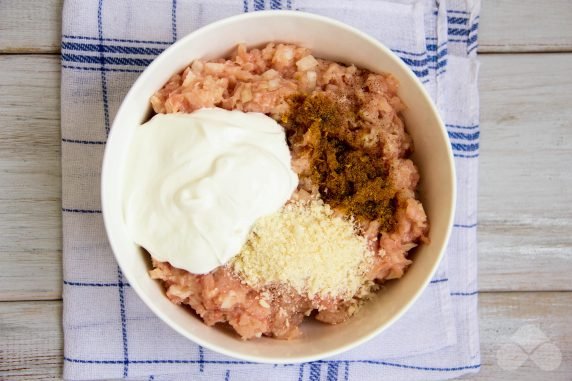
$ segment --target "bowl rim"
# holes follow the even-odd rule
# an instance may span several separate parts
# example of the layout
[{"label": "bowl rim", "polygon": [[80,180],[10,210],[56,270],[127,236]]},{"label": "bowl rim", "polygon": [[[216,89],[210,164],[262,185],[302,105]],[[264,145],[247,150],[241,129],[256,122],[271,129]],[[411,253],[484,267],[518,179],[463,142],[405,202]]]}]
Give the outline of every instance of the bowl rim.
[{"label": "bowl rim", "polygon": [[382,43],[366,33],[344,23],[328,17],[301,11],[287,10],[264,10],[231,16],[206,25],[186,35],[171,45],[153,60],[138,77],[125,96],[117,112],[110,129],[104,151],[102,163],[100,191],[103,221],[107,237],[114,256],[124,276],[131,285],[137,295],[153,313],[172,329],[197,344],[224,355],[242,360],[260,363],[277,364],[288,364],[315,361],[334,356],[357,347],[370,340],[392,325],[406,313],[417,300],[430,282],[443,258],[452,232],[457,196],[456,173],[451,145],[446,143],[448,169],[451,174],[451,183],[447,185],[451,188],[451,203],[449,211],[443,245],[434,264],[411,298],[386,322],[362,337],[342,346],[313,355],[285,357],[262,357],[255,355],[240,353],[199,338],[192,333],[168,321],[161,310],[153,304],[149,297],[131,278],[128,271],[124,271],[121,258],[117,253],[116,245],[111,238],[111,219],[106,211],[106,190],[109,186],[105,175],[114,164],[110,159],[108,152],[114,141],[116,122],[122,114],[126,112],[126,100],[138,92],[156,67],[160,67],[163,61],[187,41],[224,25],[245,19],[253,21],[268,17],[295,18],[307,20],[330,25],[355,35],[365,40],[387,55],[389,59],[404,69],[412,83],[414,83],[438,122],[440,132],[447,142],[448,137],[445,125],[433,101],[422,83],[406,64],[394,53]]}]

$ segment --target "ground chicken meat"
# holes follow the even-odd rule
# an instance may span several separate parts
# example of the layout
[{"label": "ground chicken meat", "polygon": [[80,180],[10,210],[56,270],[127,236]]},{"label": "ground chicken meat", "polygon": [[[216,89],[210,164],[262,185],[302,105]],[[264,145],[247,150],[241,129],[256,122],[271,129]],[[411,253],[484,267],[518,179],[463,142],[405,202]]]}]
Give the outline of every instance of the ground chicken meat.
[{"label": "ground chicken meat", "polygon": [[[335,324],[345,321],[357,311],[359,304],[377,290],[383,281],[402,277],[410,262],[407,252],[421,242],[426,242],[429,227],[425,210],[414,194],[420,176],[409,156],[413,150],[413,144],[400,115],[405,106],[397,95],[399,84],[390,74],[377,74],[358,68],[313,57],[309,49],[292,45],[271,43],[260,49],[248,49],[240,44],[230,58],[207,61],[196,60],[180,73],[173,76],[150,100],[155,113],[191,112],[204,107],[219,107],[231,110],[260,112],[271,116],[285,127],[292,156],[292,168],[300,177],[298,190],[292,198],[296,200],[308,200],[317,196],[331,200],[334,211],[339,214],[358,213],[355,217],[375,256],[367,277],[367,284],[350,300],[313,300],[281,285],[255,289],[245,284],[225,265],[207,274],[195,275],[162,262],[153,261],[152,278],[163,281],[167,296],[173,303],[188,305],[209,325],[228,322],[244,340],[265,335],[288,340],[300,336],[299,327],[305,317],[316,311],[316,319],[326,323]],[[324,132],[324,124],[293,123],[296,99],[304,101],[317,96],[325,96],[333,100],[335,107],[347,111],[333,130]],[[328,188],[341,186],[342,191],[335,196],[342,200],[364,192],[354,189],[359,181],[372,187],[379,185],[378,192],[386,191],[384,202],[391,215],[384,218],[369,203],[360,211],[372,212],[359,214],[360,209],[348,209],[343,202],[336,203]],[[361,165],[359,161],[369,161],[369,167],[362,165],[366,178],[332,175],[334,170],[342,174],[346,166]],[[321,175],[315,177],[316,155],[320,143],[327,151],[322,158],[329,166]],[[345,154],[333,158],[336,150]]]}]

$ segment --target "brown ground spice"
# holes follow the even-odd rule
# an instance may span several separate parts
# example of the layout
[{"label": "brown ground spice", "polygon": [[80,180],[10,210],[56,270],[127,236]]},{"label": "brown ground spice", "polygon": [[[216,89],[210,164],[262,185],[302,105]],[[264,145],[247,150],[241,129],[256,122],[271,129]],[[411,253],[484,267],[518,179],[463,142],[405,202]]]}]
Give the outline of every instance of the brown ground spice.
[{"label": "brown ground spice", "polygon": [[394,215],[396,207],[395,190],[388,178],[388,171],[377,153],[367,151],[353,134],[351,128],[355,123],[357,117],[355,111],[348,107],[346,102],[325,93],[316,93],[310,96],[298,95],[290,98],[290,113],[281,118],[287,133],[289,146],[304,140],[312,145],[311,164],[312,172],[310,176],[313,182],[319,186],[319,191],[323,200],[337,210],[353,215],[356,219],[377,220],[381,223],[381,230],[391,231],[395,223]]}]

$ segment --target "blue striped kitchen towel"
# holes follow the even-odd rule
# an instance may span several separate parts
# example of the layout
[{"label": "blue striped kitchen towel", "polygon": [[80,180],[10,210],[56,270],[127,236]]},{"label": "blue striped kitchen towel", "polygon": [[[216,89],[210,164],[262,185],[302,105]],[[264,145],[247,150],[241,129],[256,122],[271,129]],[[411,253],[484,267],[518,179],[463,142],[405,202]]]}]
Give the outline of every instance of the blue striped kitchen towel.
[{"label": "blue striped kitchen towel", "polygon": [[[316,380],[438,380],[455,377],[480,369],[477,311],[476,222],[477,168],[479,141],[477,75],[478,69],[476,58],[479,0],[330,0],[326,2],[318,0],[66,0],[63,15],[61,92],[64,261],[64,378],[71,380],[126,378],[140,380]],[[424,83],[438,106],[446,123],[454,153],[458,178],[458,201],[455,225],[445,258],[431,284],[407,314],[383,334],[348,353],[316,362],[293,365],[266,365],[239,361],[207,350],[178,335],[152,314],[134,293],[119,271],[106,238],[101,216],[99,186],[102,155],[110,126],[120,102],[141,71],[161,52],[179,38],[208,23],[231,15],[264,9],[292,9],[316,13],[338,19],[365,31],[393,49]]]}]

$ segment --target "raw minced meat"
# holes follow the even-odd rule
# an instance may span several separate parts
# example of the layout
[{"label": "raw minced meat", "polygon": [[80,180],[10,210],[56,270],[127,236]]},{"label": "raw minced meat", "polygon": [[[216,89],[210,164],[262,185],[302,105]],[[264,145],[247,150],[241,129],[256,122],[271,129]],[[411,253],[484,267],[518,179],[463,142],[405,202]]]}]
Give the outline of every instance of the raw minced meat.
[{"label": "raw minced meat", "polygon": [[[409,157],[414,148],[400,113],[406,107],[397,95],[398,81],[389,74],[376,74],[363,69],[313,57],[309,49],[293,45],[270,43],[260,49],[248,49],[240,44],[230,58],[207,61],[196,60],[180,73],[175,75],[150,100],[156,113],[192,112],[203,107],[221,107],[226,109],[265,113],[284,125],[286,132],[292,134],[291,115],[294,97],[311,97],[318,94],[330,96],[342,107],[354,111],[337,134],[346,137],[344,144],[352,145],[352,150],[366,153],[368,158],[375,158],[383,165],[383,180],[391,184],[391,221],[361,217],[355,219],[374,253],[364,286],[353,298],[320,300],[299,293],[285,285],[269,285],[256,289],[248,285],[228,266],[222,266],[208,274],[198,275],[155,261],[151,276],[162,281],[166,288],[168,298],[175,303],[189,305],[209,325],[228,322],[243,339],[265,336],[289,339],[300,335],[299,324],[316,309],[315,318],[323,322],[334,324],[346,321],[383,281],[402,277],[409,264],[408,251],[421,242],[427,242],[428,222],[423,206],[416,198],[415,192],[419,178],[418,170]],[[289,139],[293,169],[299,175],[300,184],[292,199],[306,200],[318,197],[327,190],[321,189],[313,170],[316,139],[309,127],[294,139]],[[334,212],[345,216],[349,209],[333,205]]]}]

